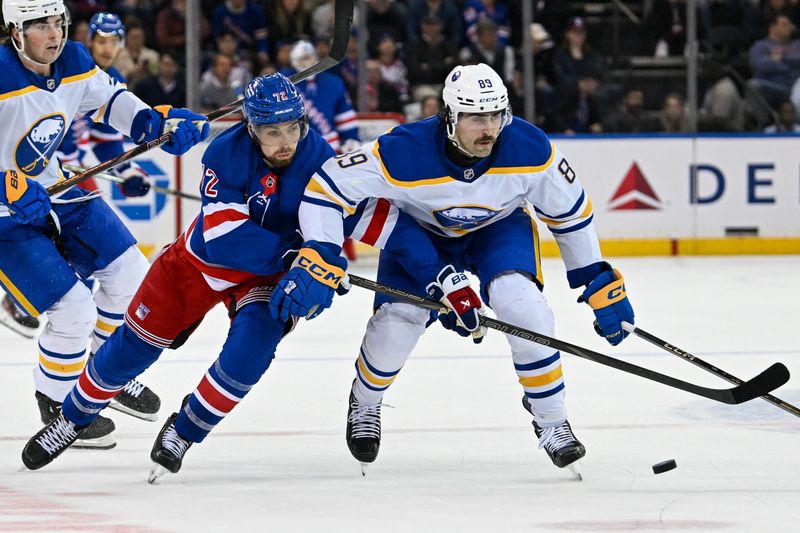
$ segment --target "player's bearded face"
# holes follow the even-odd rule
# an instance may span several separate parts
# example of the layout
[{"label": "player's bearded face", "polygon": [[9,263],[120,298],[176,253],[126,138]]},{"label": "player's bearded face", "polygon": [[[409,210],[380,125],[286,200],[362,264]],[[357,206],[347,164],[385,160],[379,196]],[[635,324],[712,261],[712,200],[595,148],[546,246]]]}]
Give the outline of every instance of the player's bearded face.
[{"label": "player's bearded face", "polygon": [[461,113],[456,124],[456,135],[458,138],[460,146],[476,157],[485,157],[490,154],[497,140],[502,122],[502,112],[495,112],[493,113],[481,113],[477,114],[469,113]]},{"label": "player's bearded face", "polygon": [[299,121],[293,121],[295,122],[256,126],[253,129],[258,140],[263,154],[271,166],[276,167],[284,167],[289,165],[293,158],[302,133],[302,127]]},{"label": "player's bearded face", "polygon": [[61,43],[64,38],[62,22],[62,16],[53,16],[46,19],[42,19],[26,24],[23,32],[25,51],[30,58],[41,63],[51,63],[56,60],[60,52]]},{"label": "player's bearded face", "polygon": [[114,60],[121,47],[121,41],[120,37],[116,35],[110,36],[103,36],[98,34],[94,36],[91,45],[92,56],[99,67],[103,69],[108,68]]}]

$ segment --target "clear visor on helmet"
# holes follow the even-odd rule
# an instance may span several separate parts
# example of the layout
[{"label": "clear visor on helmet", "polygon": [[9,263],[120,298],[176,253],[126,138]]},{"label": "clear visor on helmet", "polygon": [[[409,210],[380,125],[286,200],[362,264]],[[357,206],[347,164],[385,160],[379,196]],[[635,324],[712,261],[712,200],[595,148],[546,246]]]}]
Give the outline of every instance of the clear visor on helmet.
[{"label": "clear visor on helmet", "polygon": [[66,30],[66,27],[70,24],[69,11],[65,9],[64,14],[41,18],[23,22],[23,34],[34,32],[41,35],[45,35],[51,31]]},{"label": "clear visor on helmet", "polygon": [[248,126],[252,135],[257,139],[260,144],[269,147],[276,147],[296,144],[306,135],[307,123],[304,119],[294,120],[296,121],[273,124],[255,125],[251,123]]}]

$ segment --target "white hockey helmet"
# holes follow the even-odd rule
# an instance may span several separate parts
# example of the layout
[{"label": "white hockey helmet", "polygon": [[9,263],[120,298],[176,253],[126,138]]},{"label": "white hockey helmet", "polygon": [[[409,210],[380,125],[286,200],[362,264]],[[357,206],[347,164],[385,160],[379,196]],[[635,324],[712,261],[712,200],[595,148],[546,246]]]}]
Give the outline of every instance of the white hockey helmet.
[{"label": "white hockey helmet", "polygon": [[[65,45],[68,37],[69,13],[64,4],[64,0],[2,0],[2,11],[4,20],[10,31],[11,27],[15,28],[22,34],[24,30],[24,22],[55,16],[62,16],[63,37],[59,50],[59,56]],[[48,65],[34,60],[25,53],[24,37],[19,44],[12,36],[11,41],[18,54],[32,63],[43,66]]]},{"label": "white hockey helmet", "polygon": [[300,40],[291,48],[289,60],[292,68],[299,72],[317,63],[318,59],[316,50],[310,41]]},{"label": "white hockey helmet", "polygon": [[475,65],[457,66],[447,76],[442,94],[447,118],[447,133],[449,138],[458,144],[455,134],[455,128],[460,113],[486,113],[502,111],[503,115],[500,131],[512,121],[513,116],[510,108],[507,89],[499,75],[490,67],[483,63]]}]

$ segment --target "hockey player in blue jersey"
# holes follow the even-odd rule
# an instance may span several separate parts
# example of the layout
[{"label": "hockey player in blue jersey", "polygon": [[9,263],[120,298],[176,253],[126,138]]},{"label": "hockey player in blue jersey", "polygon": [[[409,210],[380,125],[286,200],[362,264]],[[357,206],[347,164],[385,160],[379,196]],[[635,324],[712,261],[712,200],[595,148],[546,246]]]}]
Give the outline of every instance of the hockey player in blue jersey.
[{"label": "hockey player in blue jersey", "polygon": [[[537,228],[527,209],[530,205],[540,220],[548,226],[560,248],[571,288],[584,287],[579,300],[588,302],[594,310],[597,332],[616,345],[626,336],[620,321],[634,321],[621,274],[603,261],[593,225],[591,204],[579,182],[575,170],[541,130],[519,118],[512,119],[504,83],[486,64],[456,67],[446,78],[443,97],[446,107],[440,116],[397,127],[358,150],[326,163],[311,179],[299,215],[304,238],[337,249],[343,239],[343,222],[365,198],[384,198],[425,227],[425,239],[406,239],[406,251],[381,251],[377,281],[440,301],[450,312],[438,316],[445,326],[479,342],[485,333],[478,320],[484,304],[490,305],[500,320],[552,336],[555,318],[544,296]],[[346,440],[353,456],[364,464],[375,460],[379,452],[381,400],[429,323],[429,310],[378,295],[361,347],[349,402]],[[565,408],[565,387],[559,351],[508,335],[515,369],[524,392],[523,405],[533,416],[533,426],[540,445],[559,468],[570,465],[585,455],[585,449],[572,432]],[[278,306],[282,309],[290,305],[302,312],[319,304],[314,292],[320,283],[311,279],[307,286],[298,284]],[[474,273],[480,280],[480,297],[472,287],[464,271]],[[277,293],[302,270],[294,268],[278,286]]]},{"label": "hockey player in blue jersey", "polygon": [[[297,84],[297,88],[302,94],[310,127],[318,133],[338,152],[342,153],[357,149],[360,145],[357,116],[349,97],[345,86],[340,77],[330,72],[323,72]],[[309,41],[300,41],[293,46],[290,55],[292,69],[283,72],[287,77],[316,63],[319,59],[313,46]]]},{"label": "hockey player in blue jersey", "polygon": [[[67,177],[54,157],[73,117],[91,112],[95,121],[102,122],[131,137],[136,143],[146,143],[171,130],[171,140],[162,148],[178,156],[208,135],[207,118],[184,109],[150,108],[97,67],[84,46],[67,40],[68,16],[63,0],[2,0],[3,17],[9,29],[9,40],[0,49],[0,112],[7,121],[0,137],[0,284],[18,306],[34,317],[46,312],[48,320],[38,340],[38,364],[33,373],[41,416],[45,424],[57,419],[58,407],[84,368],[89,337],[94,352],[122,321],[122,314],[149,265],[135,245],[135,239],[106,204],[95,195],[76,186],[50,199],[45,188]],[[99,419],[79,435],[85,446],[112,447],[114,424],[108,419]],[[93,294],[82,281],[92,275],[97,279],[99,289]],[[120,405],[142,391],[137,387],[118,398]],[[127,405],[131,414],[139,415],[134,402]]]},{"label": "hockey player in blue jersey", "polygon": [[[203,204],[200,213],[184,234],[159,255],[130,304],[123,324],[92,359],[67,397],[58,418],[30,440],[21,455],[27,468],[39,469],[60,454],[126,384],[156,361],[165,348],[178,348],[212,307],[223,301],[228,307],[232,321],[222,351],[177,413],[171,415],[156,439],[151,455],[154,465],[151,481],[165,471],[178,472],[187,449],[204,438],[238,404],[269,367],[280,339],[295,323],[289,315],[269,315],[268,302],[274,286],[288,267],[283,264],[289,251],[297,248],[298,207],[310,175],[335,153],[316,132],[309,130],[301,97],[291,82],[281,74],[255,78],[246,88],[243,105],[244,121],[215,138],[204,153],[201,186]],[[342,274],[347,261],[321,247],[301,253],[296,263],[307,265],[331,264],[331,272]],[[322,300],[318,312],[331,303],[333,287],[322,285],[317,296]]]},{"label": "hockey player in blue jersey", "polygon": [[[76,117],[58,148],[57,157],[62,164],[85,166],[83,159],[90,147],[98,161],[103,162],[114,158],[124,152],[123,135],[104,123],[91,121],[88,117]],[[89,25],[89,49],[96,64],[118,82],[124,85],[125,79],[111,64],[124,44],[125,28],[118,15],[100,11],[91,18]],[[28,315],[14,304],[10,296],[6,294],[0,306],[0,323],[28,338],[33,338],[40,325],[39,319]],[[117,185],[124,195],[130,197],[144,196],[149,190],[150,186],[146,178],[146,173],[132,160],[109,170],[126,181]],[[79,184],[83,189],[98,190],[94,180],[91,178]],[[150,405],[147,409],[152,410],[156,405]]]}]

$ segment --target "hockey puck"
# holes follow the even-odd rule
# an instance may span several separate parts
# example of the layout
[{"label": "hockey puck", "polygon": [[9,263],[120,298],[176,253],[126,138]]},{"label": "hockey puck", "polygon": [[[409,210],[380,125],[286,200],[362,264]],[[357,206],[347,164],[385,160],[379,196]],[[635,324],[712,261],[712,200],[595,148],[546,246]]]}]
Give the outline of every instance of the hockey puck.
[{"label": "hockey puck", "polygon": [[655,474],[659,474],[676,468],[677,466],[675,459],[671,459],[656,464],[652,466],[652,469]]}]

